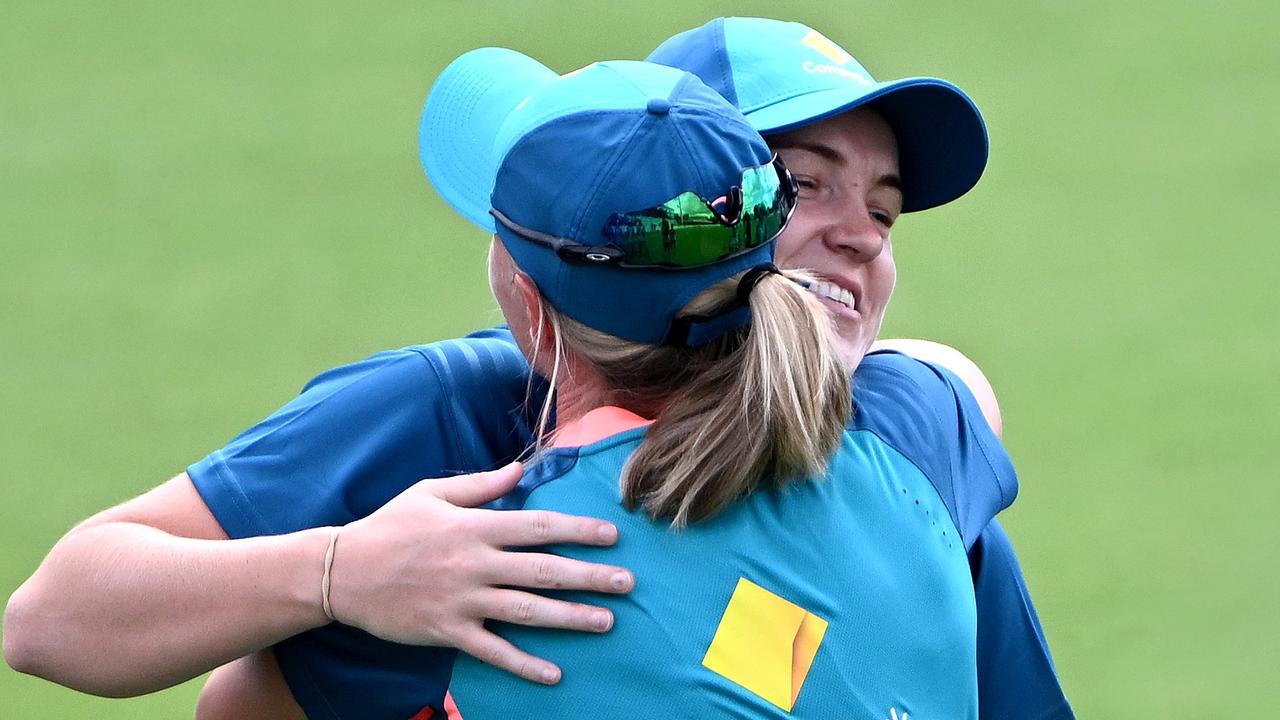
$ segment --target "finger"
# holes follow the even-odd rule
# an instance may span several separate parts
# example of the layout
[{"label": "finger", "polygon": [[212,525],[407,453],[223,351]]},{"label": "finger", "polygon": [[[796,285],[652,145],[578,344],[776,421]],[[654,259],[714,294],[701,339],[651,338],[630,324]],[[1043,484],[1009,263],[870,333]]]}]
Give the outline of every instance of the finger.
[{"label": "finger", "polygon": [[545,553],[517,552],[506,551],[501,553],[498,560],[486,567],[493,572],[483,578],[489,584],[541,589],[580,590],[619,594],[630,592],[634,585],[634,578],[630,572],[620,567],[586,562]]},{"label": "finger", "polygon": [[522,463],[516,461],[496,470],[455,476],[451,477],[430,479],[422,481],[433,495],[459,507],[474,507],[498,499],[513,490],[521,478],[523,470]]},{"label": "finger", "polygon": [[485,594],[483,600],[479,601],[474,609],[487,618],[527,626],[574,630],[590,632],[605,632],[613,626],[613,615],[608,609],[577,603],[558,600],[532,593],[515,590],[499,589]]},{"label": "finger", "polygon": [[530,681],[548,685],[557,683],[561,676],[559,668],[553,664],[524,652],[500,637],[479,627],[474,633],[461,639],[457,647],[481,661]]},{"label": "finger", "polygon": [[498,546],[533,546],[566,543],[601,546],[611,545],[617,540],[618,532],[614,524],[598,519],[540,510],[507,510],[503,511],[490,511],[484,521],[484,539]]}]

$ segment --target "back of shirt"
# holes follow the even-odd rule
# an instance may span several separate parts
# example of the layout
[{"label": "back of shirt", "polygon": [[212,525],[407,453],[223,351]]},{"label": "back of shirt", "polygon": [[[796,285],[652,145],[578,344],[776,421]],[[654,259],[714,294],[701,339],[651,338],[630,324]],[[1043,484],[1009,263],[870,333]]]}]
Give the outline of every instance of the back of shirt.
[{"label": "back of shirt", "polygon": [[976,610],[961,520],[1000,509],[999,483],[1014,483],[1007,457],[970,468],[957,458],[957,401],[949,390],[940,403],[926,386],[947,381],[898,356],[863,379],[863,402],[824,478],[796,483],[779,492],[758,491],[711,520],[677,531],[620,506],[618,482],[625,461],[642,439],[643,430],[631,430],[585,447],[554,450],[524,479],[524,507],[601,517],[619,525],[620,541],[612,550],[564,547],[555,550],[570,557],[629,566],[638,578],[630,596],[604,599],[567,592],[561,597],[608,606],[615,614],[615,628],[603,637],[502,625],[502,634],[521,648],[561,665],[564,680],[550,688],[529,684],[460,655],[450,688],[466,720],[510,717],[516,708],[536,708],[541,716],[572,718],[728,717],[733,718],[977,718]]}]

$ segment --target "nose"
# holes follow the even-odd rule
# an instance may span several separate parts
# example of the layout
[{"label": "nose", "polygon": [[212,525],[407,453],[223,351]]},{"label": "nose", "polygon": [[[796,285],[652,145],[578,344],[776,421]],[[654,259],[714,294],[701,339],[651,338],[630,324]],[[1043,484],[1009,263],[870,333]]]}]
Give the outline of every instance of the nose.
[{"label": "nose", "polygon": [[857,262],[869,262],[875,258],[885,249],[887,230],[876,222],[864,206],[858,203],[849,203],[841,212],[833,214],[824,234],[824,241],[833,251],[844,255]]}]

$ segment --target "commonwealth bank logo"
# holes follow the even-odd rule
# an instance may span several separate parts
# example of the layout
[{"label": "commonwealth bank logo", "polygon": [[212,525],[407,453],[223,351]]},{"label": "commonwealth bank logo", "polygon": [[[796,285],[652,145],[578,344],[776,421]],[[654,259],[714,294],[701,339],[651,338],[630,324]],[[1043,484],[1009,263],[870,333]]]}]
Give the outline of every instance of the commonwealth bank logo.
[{"label": "commonwealth bank logo", "polygon": [[788,712],[792,710],[811,667],[828,625],[827,621],[745,579],[740,578],[702,663],[705,667]]},{"label": "commonwealth bank logo", "polygon": [[854,64],[855,71],[844,67],[854,60],[852,56],[820,33],[811,30],[801,41],[802,44],[816,51],[829,60],[831,64],[805,60],[801,65],[801,69],[810,74],[833,75],[852,80],[863,85],[871,85],[873,81]]}]

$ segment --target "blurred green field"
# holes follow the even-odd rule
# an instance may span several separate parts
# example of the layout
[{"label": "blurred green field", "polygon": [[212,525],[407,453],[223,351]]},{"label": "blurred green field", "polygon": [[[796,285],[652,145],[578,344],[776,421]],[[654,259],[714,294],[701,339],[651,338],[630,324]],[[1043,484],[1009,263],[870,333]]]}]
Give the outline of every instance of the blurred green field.
[{"label": "blurred green field", "polygon": [[[435,74],[460,52],[485,44],[519,48],[563,72],[604,57],[640,58],[667,36],[723,13],[788,16],[821,28],[881,77],[938,74],[964,87],[984,110],[994,143],[988,173],[975,191],[951,206],[905,219],[894,234],[901,278],[886,334],[934,338],[958,346],[979,361],[997,386],[1023,490],[1006,523],[1017,543],[1066,687],[1082,719],[1280,717],[1280,564],[1275,533],[1280,497],[1280,315],[1277,311],[1280,209],[1280,10],[1265,2],[1139,4],[1107,2],[731,3],[655,0],[634,5],[578,2],[397,2],[363,6],[233,2],[212,4],[5,2],[0,42],[0,597],[7,597],[74,522],[161,482],[284,402],[315,372],[386,348],[457,335],[497,320],[483,276],[484,238],[433,195],[419,169],[415,147],[419,107]],[[0,718],[189,717],[197,683],[129,701],[91,698],[0,667]]]}]

